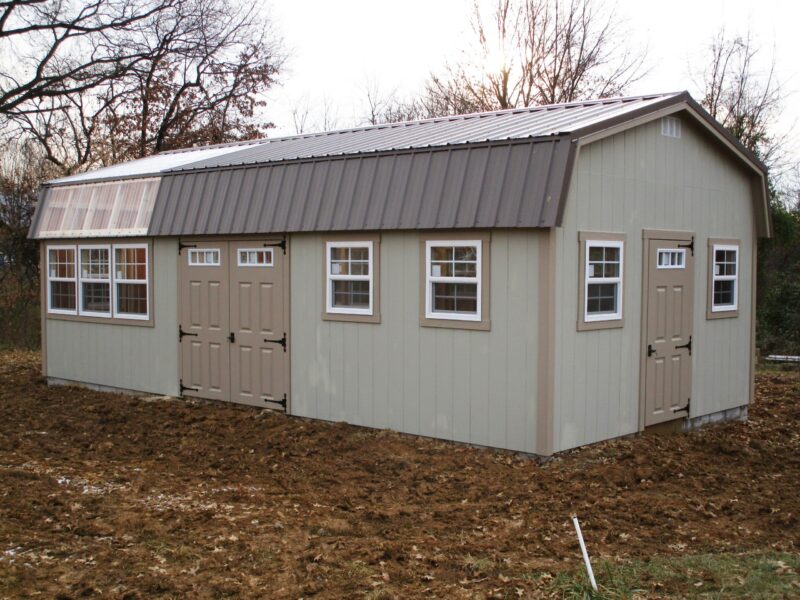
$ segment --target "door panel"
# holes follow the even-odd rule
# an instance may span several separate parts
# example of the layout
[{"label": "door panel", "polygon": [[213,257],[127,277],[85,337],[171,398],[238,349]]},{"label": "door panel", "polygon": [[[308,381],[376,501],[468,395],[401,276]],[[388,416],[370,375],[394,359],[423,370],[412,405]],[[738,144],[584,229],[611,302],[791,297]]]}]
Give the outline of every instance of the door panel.
[{"label": "door panel", "polygon": [[181,339],[182,381],[186,395],[227,401],[230,392],[229,373],[230,367],[228,333],[228,295],[226,291],[228,282],[227,243],[207,244],[203,242],[201,247],[220,252],[219,264],[189,264],[197,259],[185,248],[180,254],[181,289],[180,316],[181,330],[184,334]]},{"label": "door panel", "polygon": [[[289,361],[285,346],[275,342],[285,338],[288,322],[286,295],[286,260],[282,249],[265,247],[263,241],[199,241],[192,244],[196,248],[183,251],[181,257],[181,327],[185,334],[182,339],[182,376],[185,393],[192,396],[284,409],[288,390],[288,371]],[[209,264],[205,251],[219,251],[218,264]],[[206,262],[202,264],[192,264],[192,252]]]},{"label": "door panel", "polygon": [[647,265],[644,324],[646,341],[644,371],[644,425],[648,426],[687,416],[691,390],[692,368],[691,347],[686,345],[691,341],[693,317],[693,257],[689,248],[679,248],[684,240],[651,239],[647,241],[645,258]]},{"label": "door panel", "polygon": [[[281,402],[288,392],[286,373],[288,369],[288,353],[276,341],[282,339],[287,329],[287,314],[284,298],[285,257],[281,249],[275,248],[264,249],[263,242],[244,241],[230,243],[231,330],[235,337],[231,363],[232,374],[231,399],[235,402],[276,408],[275,402]],[[241,261],[257,250],[271,253],[268,260]],[[244,258],[239,255],[243,250]]]}]

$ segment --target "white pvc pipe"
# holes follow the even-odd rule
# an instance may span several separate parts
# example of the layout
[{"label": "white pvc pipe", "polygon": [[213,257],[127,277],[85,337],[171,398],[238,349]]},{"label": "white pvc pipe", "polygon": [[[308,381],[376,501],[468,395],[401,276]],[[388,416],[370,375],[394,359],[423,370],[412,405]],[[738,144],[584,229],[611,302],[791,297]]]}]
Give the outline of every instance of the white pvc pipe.
[{"label": "white pvc pipe", "polygon": [[594,591],[598,591],[597,585],[595,579],[585,544],[580,527],[577,516],[573,514],[572,518],[576,531],[583,557],[590,581],[592,587]]}]

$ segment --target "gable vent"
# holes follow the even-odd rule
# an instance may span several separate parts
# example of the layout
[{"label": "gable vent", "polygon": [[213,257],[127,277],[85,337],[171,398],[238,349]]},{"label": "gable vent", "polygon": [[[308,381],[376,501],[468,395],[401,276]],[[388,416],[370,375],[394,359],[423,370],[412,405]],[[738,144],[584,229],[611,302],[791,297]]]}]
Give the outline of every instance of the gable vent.
[{"label": "gable vent", "polygon": [[665,117],[661,119],[661,132],[662,136],[674,138],[681,138],[681,122],[678,118],[672,117]]}]

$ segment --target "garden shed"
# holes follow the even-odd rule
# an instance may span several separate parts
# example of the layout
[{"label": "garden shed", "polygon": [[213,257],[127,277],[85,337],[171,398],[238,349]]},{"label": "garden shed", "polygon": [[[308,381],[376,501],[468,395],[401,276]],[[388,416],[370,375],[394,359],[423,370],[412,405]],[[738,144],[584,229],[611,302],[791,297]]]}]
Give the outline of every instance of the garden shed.
[{"label": "garden shed", "polygon": [[666,424],[686,427],[722,419],[745,418],[753,392],[756,240],[771,235],[764,166],[684,92],[612,99],[440,118],[170,152],[49,182],[43,189],[30,234],[41,244],[43,369],[50,383],[76,383],[108,389],[205,398],[283,410],[291,414],[544,455]]}]

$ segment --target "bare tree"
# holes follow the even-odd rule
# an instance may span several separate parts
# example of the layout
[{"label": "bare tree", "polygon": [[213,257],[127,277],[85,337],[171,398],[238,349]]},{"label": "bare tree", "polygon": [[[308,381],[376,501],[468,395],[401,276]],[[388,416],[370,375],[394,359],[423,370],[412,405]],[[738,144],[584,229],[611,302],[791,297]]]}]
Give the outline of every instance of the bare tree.
[{"label": "bare tree", "polygon": [[[39,92],[20,102],[18,94],[0,115],[11,135],[23,134],[41,144],[46,158],[66,174],[89,166],[140,157],[171,148],[221,142],[263,136],[271,124],[259,122],[256,113],[264,105],[263,94],[275,81],[283,62],[280,41],[271,30],[269,22],[259,16],[254,5],[235,0],[169,0],[157,3],[158,11],[146,10],[151,0],[98,0],[96,31],[67,46],[52,44],[63,56],[51,63],[39,56],[34,62],[55,74],[36,83]],[[76,68],[81,83],[73,85],[73,75],[63,73],[63,63],[81,65],[90,61],[113,40],[108,56],[128,57],[117,70],[88,75],[89,70]],[[25,17],[35,32],[65,29],[58,16],[68,9],[59,4],[50,12],[34,11]],[[150,17],[137,21],[112,19],[107,14],[146,14]],[[70,31],[85,27],[82,16],[70,18]],[[38,40],[33,38],[26,41],[36,49]],[[0,83],[11,81],[0,77]]]},{"label": "bare tree", "polygon": [[5,0],[0,3],[0,55],[6,58],[0,64],[0,115],[35,110],[28,103],[46,98],[58,98],[92,89],[100,84],[123,76],[147,56],[146,49],[130,43],[132,39],[147,34],[163,16],[183,0],[92,0],[85,2],[62,0]]},{"label": "bare tree", "polygon": [[771,168],[773,180],[797,168],[797,161],[788,155],[785,149],[788,135],[779,133],[774,129],[786,96],[775,74],[775,59],[770,60],[762,70],[758,68],[760,50],[749,32],[742,36],[728,36],[724,29],[718,32],[709,47],[709,62],[701,77],[702,103],[712,116],[720,122],[745,146],[753,151]]},{"label": "bare tree", "polygon": [[624,29],[616,14],[599,0],[497,0],[488,15],[476,1],[474,6],[472,23],[477,43],[457,64],[448,66],[444,74],[432,76],[427,84],[424,103],[430,113],[448,114],[567,102],[583,99],[615,96],[643,75],[644,51],[635,52],[626,45]]}]

